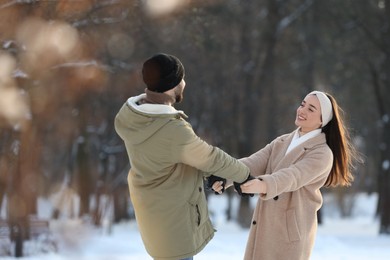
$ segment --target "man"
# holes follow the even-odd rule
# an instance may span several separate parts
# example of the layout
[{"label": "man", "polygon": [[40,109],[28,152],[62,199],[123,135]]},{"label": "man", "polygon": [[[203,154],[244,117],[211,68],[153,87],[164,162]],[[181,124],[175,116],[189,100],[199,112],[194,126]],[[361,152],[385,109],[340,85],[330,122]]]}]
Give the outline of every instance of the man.
[{"label": "man", "polygon": [[183,64],[175,56],[159,53],[148,59],[143,65],[142,72],[143,80],[147,87],[145,93],[128,99],[118,113],[115,119],[115,129],[124,142],[130,161],[131,167],[128,177],[129,190],[141,236],[147,252],[155,259],[192,259],[194,255],[200,252],[213,237],[214,231],[209,217],[203,182],[203,178],[213,175],[232,180],[239,183],[246,181],[249,176],[249,170],[246,166],[216,147],[210,146],[195,134],[190,124],[185,120],[187,116],[181,111],[176,110],[173,105],[183,100],[183,93],[185,85]]}]

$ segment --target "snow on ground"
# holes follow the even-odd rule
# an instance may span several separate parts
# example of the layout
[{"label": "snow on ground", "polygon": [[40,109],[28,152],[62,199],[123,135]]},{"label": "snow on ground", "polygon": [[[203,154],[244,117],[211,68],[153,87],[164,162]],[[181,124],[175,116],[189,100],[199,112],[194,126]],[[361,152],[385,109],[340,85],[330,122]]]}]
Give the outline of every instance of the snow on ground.
[{"label": "snow on ground", "polygon": [[[325,196],[325,202],[323,209],[324,223],[319,226],[318,235],[311,260],[390,260],[390,236],[378,235],[379,221],[374,217],[377,195],[358,194],[352,213],[352,217],[346,218],[340,218],[334,199],[330,196]],[[152,258],[148,256],[144,248],[135,221],[115,224],[110,235],[106,229],[97,229],[85,224],[80,220],[60,220],[51,222],[51,228],[59,243],[59,249],[57,253],[40,254],[21,258],[31,260],[68,260],[72,259],[89,260],[147,260]],[[248,230],[240,227],[233,222],[226,222],[224,214],[227,203],[225,196],[218,196],[210,195],[209,200],[209,208],[212,213],[212,219],[217,231],[213,239],[202,252],[195,256],[194,260],[208,260],[212,259],[235,260],[243,259]],[[234,205],[237,205],[237,199],[235,199]],[[0,259],[14,259],[5,257]]]}]

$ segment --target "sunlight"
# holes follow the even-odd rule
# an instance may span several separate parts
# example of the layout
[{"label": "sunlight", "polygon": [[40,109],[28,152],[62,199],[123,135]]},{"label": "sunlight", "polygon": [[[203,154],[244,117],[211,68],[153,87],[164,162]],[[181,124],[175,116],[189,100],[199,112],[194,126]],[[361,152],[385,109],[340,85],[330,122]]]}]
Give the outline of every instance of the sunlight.
[{"label": "sunlight", "polygon": [[18,128],[27,120],[31,118],[30,114],[29,109],[21,91],[16,88],[6,88],[4,89],[0,89],[0,116],[5,117],[8,122],[13,126]]},{"label": "sunlight", "polygon": [[22,58],[26,62],[28,71],[29,70],[39,71],[39,69],[50,67],[62,61],[67,60],[74,56],[79,40],[78,31],[65,22],[55,21],[48,22],[41,19],[31,18],[25,20],[19,27],[17,33],[17,39],[22,44],[24,51]]},{"label": "sunlight", "polygon": [[12,76],[16,66],[16,62],[14,58],[10,55],[5,53],[0,53],[0,68],[2,68],[0,71],[0,117],[5,118],[8,123],[14,126],[22,124],[30,118],[29,108],[26,102],[24,92],[16,88],[16,84]]},{"label": "sunlight", "polygon": [[381,9],[385,9],[386,5],[384,0],[380,0],[378,3],[378,7]]},{"label": "sunlight", "polygon": [[0,52],[0,69],[1,67],[0,74],[0,88],[1,88],[3,84],[7,81],[11,80],[11,76],[16,67],[16,62],[14,58],[11,55],[4,52]]},{"label": "sunlight", "polygon": [[168,14],[176,10],[180,7],[188,3],[190,1],[176,0],[167,0],[163,1],[159,0],[146,0],[146,6],[147,10],[151,15],[158,16]]},{"label": "sunlight", "polygon": [[129,36],[123,33],[117,33],[112,35],[109,39],[107,43],[107,47],[110,54],[113,58],[121,59],[123,60],[129,58],[133,54],[135,46],[134,40]]},{"label": "sunlight", "polygon": [[18,32],[19,40],[24,43],[27,51],[42,53],[49,48],[49,49],[53,48],[59,52],[57,53],[63,56],[69,55],[76,45],[78,41],[78,34],[77,30],[66,23],[57,21],[52,22],[48,22],[38,19],[27,19],[20,27]]}]

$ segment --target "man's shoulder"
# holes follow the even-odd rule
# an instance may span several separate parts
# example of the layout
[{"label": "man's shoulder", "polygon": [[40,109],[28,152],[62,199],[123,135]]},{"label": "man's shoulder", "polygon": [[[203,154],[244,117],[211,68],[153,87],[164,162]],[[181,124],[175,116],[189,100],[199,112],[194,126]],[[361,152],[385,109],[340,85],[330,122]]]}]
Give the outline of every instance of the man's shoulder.
[{"label": "man's shoulder", "polygon": [[174,132],[183,131],[189,129],[193,130],[191,124],[178,114],[177,115],[170,118],[168,123],[166,126],[166,130]]},{"label": "man's shoulder", "polygon": [[163,131],[164,131],[166,135],[168,135],[177,140],[181,140],[190,138],[197,134],[194,133],[194,132],[192,127],[190,123],[188,122],[183,118],[178,115],[178,116],[171,118],[170,118],[169,122],[165,125]]}]

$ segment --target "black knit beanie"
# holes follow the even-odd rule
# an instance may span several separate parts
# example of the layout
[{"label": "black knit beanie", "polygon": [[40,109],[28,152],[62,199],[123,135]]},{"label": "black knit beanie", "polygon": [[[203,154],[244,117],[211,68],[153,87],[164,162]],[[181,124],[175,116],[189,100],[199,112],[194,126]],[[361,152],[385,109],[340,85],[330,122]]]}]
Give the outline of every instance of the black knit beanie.
[{"label": "black knit beanie", "polygon": [[185,73],[184,68],[182,64],[178,58],[172,55],[162,53],[158,53],[150,58],[144,62],[142,70],[143,80],[147,86],[147,88],[151,91],[162,93],[175,87],[180,83],[183,78]]}]

